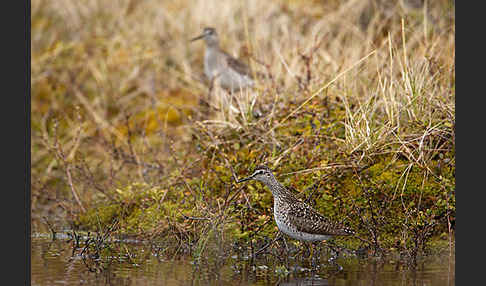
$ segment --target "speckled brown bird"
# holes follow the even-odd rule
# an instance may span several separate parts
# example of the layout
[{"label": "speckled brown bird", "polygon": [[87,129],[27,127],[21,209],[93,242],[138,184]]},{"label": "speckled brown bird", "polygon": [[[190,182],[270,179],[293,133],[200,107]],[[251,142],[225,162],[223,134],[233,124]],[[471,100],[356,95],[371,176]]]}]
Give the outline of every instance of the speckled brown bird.
[{"label": "speckled brown bird", "polygon": [[280,231],[295,239],[312,242],[317,241],[328,240],[334,236],[338,236],[351,235],[355,233],[352,229],[343,226],[330,220],[319,213],[310,206],[296,198],[293,194],[276,179],[271,170],[266,166],[258,166],[255,170],[252,175],[246,178],[239,180],[238,183],[250,180],[256,180],[262,182],[269,188],[273,195],[274,199],[274,218]]}]

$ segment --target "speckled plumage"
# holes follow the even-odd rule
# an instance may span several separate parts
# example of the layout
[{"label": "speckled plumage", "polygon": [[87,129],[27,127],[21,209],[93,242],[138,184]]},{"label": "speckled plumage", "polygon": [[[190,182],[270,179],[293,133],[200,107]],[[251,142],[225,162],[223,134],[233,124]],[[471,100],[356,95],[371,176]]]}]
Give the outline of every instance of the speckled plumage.
[{"label": "speckled plumage", "polygon": [[299,200],[286,188],[278,182],[269,168],[265,166],[258,166],[252,175],[239,181],[240,182],[254,179],[263,182],[271,191],[274,198],[274,217],[279,229],[286,234],[295,239],[307,241],[316,241],[327,240],[336,235],[349,235],[354,234],[354,231],[337,223],[331,221],[319,213],[307,204]]}]

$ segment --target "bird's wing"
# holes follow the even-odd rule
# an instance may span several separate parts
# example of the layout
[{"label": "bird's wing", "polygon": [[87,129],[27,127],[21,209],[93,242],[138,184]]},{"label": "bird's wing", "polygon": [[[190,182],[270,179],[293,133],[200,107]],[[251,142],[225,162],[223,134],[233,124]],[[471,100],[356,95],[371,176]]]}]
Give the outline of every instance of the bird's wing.
[{"label": "bird's wing", "polygon": [[309,206],[301,202],[294,203],[289,218],[291,224],[297,227],[297,230],[302,232],[314,234],[329,235],[349,235],[355,233],[350,229],[345,227],[339,224],[332,222],[327,218],[323,216]]},{"label": "bird's wing", "polygon": [[226,61],[228,65],[229,66],[238,72],[238,73],[243,74],[251,78],[252,77],[250,68],[245,64],[238,60],[234,58],[230,55],[226,53]]}]

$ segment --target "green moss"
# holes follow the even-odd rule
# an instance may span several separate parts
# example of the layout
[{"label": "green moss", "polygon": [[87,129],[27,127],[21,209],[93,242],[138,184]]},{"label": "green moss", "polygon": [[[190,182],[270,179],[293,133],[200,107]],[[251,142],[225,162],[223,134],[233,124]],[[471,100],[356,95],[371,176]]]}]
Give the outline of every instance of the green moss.
[{"label": "green moss", "polygon": [[[278,174],[318,167],[326,167],[331,162],[351,160],[353,155],[339,151],[339,146],[330,140],[325,140],[310,136],[315,132],[321,132],[323,128],[334,129],[338,134],[342,131],[331,123],[319,122],[312,116],[296,117],[289,128],[283,129],[276,136],[298,133],[306,138],[298,148],[283,158],[277,171],[279,179],[301,199],[305,199],[312,193],[311,205],[335,221],[344,221],[356,230],[361,237],[372,238],[371,231],[376,233],[379,245],[385,249],[411,249],[417,242],[417,235],[424,234],[424,243],[428,241],[427,237],[444,233],[447,227],[442,221],[446,215],[453,217],[455,212],[455,189],[454,167],[445,167],[443,163],[445,158],[453,161],[453,151],[434,157],[424,167],[392,152],[372,156],[365,161],[368,166],[358,173],[351,167],[333,172],[321,170],[284,176]],[[288,139],[285,146],[278,147],[269,145],[253,145],[254,136],[245,136],[233,131],[222,136],[228,143],[217,146],[205,144],[204,133],[199,134],[198,143],[203,170],[200,176],[185,179],[185,184],[176,184],[169,188],[151,187],[145,184],[136,183],[114,190],[120,204],[96,207],[79,218],[79,223],[88,228],[109,223],[116,217],[122,220],[123,231],[130,233],[174,233],[169,221],[177,226],[178,232],[182,229],[197,241],[196,256],[203,255],[209,242],[219,245],[212,240],[241,241],[247,243],[252,240],[275,236],[277,232],[272,213],[273,196],[260,182],[248,183],[238,195],[233,196],[237,189],[233,183],[233,175],[228,167],[228,162],[233,165],[237,176],[247,176],[258,163],[258,155],[275,156],[296,143]],[[339,243],[355,249],[363,244],[358,239],[337,239]],[[175,169],[169,176],[168,181],[177,182],[184,174]],[[209,152],[214,153],[216,149],[218,156],[206,157]],[[194,221],[186,217],[203,218]],[[224,233],[223,237],[215,234],[220,232]]]},{"label": "green moss", "polygon": [[119,218],[122,212],[122,205],[118,204],[113,204],[107,205],[99,204],[101,205],[91,207],[86,213],[79,215],[76,222],[82,229],[93,230],[99,230],[113,223],[114,219]]}]

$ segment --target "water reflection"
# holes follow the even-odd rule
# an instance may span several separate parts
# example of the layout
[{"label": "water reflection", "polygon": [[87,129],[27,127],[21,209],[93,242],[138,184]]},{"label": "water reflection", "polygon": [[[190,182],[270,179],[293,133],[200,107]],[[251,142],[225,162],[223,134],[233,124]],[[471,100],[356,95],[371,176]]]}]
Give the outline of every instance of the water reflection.
[{"label": "water reflection", "polygon": [[93,257],[89,261],[77,252],[73,252],[72,244],[63,239],[52,240],[48,236],[32,238],[31,253],[31,273],[32,285],[53,285],[57,284],[84,285],[246,285],[433,285],[454,285],[455,272],[454,256],[444,255],[427,258],[414,272],[399,263],[382,263],[378,260],[351,258],[338,261],[344,270],[339,271],[323,263],[320,268],[314,271],[294,261],[289,265],[282,265],[279,260],[266,257],[252,264],[247,260],[221,255],[194,263],[190,257],[160,257],[149,245],[119,243],[114,245],[113,253],[130,253],[131,257],[124,255],[114,256],[104,253],[104,257]]},{"label": "water reflection", "polygon": [[327,279],[325,279],[318,277],[306,277],[304,278],[299,278],[289,279],[289,281],[283,282],[278,283],[277,285],[282,286],[330,286],[330,285]]}]

